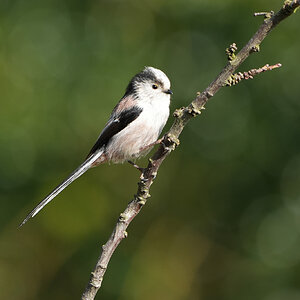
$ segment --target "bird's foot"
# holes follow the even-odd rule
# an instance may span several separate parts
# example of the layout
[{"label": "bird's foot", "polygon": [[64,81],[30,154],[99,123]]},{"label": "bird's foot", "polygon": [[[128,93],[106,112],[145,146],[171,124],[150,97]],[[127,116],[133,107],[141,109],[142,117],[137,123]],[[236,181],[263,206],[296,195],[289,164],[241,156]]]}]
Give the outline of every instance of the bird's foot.
[{"label": "bird's foot", "polygon": [[143,174],[143,173],[145,169],[146,168],[142,168],[137,165],[137,164],[132,161],[128,160],[128,164],[129,163],[135,167],[137,169]]}]

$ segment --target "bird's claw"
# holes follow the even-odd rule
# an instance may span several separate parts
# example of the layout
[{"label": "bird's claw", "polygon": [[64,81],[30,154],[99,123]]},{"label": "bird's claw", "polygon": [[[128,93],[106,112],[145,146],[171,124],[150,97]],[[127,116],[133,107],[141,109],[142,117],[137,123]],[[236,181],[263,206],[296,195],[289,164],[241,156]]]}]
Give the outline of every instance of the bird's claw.
[{"label": "bird's claw", "polygon": [[135,167],[137,169],[143,174],[143,173],[145,169],[145,168],[140,167],[135,163],[132,161],[128,160],[128,164],[129,163]]}]

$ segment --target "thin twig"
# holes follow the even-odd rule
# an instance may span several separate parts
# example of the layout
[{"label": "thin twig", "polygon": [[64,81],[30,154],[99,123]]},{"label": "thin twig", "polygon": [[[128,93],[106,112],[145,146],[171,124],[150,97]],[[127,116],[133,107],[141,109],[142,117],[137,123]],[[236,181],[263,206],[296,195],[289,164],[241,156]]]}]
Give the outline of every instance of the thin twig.
[{"label": "thin twig", "polygon": [[266,17],[258,30],[244,47],[237,55],[233,57],[216,78],[202,93],[197,93],[196,97],[188,106],[176,110],[174,114],[175,120],[170,130],[163,138],[163,142],[149,161],[148,165],[143,172],[139,181],[137,193],[124,211],[120,216],[114,229],[108,241],[102,248],[102,252],[98,260],[95,268],[91,275],[90,280],[82,296],[82,300],[93,300],[102,283],[104,275],[111,257],[118,245],[127,235],[126,229],[130,223],[140,211],[150,196],[149,190],[160,166],[164,160],[175,148],[179,143],[178,138],[187,123],[195,116],[200,114],[209,98],[213,97],[219,89],[225,85],[228,79],[250,54],[256,52],[252,49],[259,49],[258,47],[271,30],[283,20],[292,14],[300,5],[300,0],[294,0],[292,1],[285,1],[283,7],[276,14]]},{"label": "thin twig", "polygon": [[258,12],[254,13],[254,16],[264,16],[265,18],[269,18],[273,16],[274,15],[274,11],[269,11],[271,12]]},{"label": "thin twig", "polygon": [[225,84],[225,86],[230,86],[238,84],[240,81],[244,80],[253,79],[255,75],[257,75],[264,72],[274,70],[272,69],[278,68],[282,66],[280,63],[276,63],[278,64],[272,65],[266,64],[266,65],[260,68],[256,69],[252,69],[248,71],[244,72],[240,72],[232,74],[227,80]]}]

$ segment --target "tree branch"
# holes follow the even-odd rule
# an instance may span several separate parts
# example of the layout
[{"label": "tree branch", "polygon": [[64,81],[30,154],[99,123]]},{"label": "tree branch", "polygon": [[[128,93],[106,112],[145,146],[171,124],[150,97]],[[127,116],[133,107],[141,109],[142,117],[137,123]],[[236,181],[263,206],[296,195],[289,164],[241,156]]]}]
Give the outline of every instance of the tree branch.
[{"label": "tree branch", "polygon": [[231,75],[227,80],[225,84],[225,86],[230,86],[238,84],[240,81],[244,80],[253,79],[255,75],[278,68],[282,66],[280,63],[278,63],[274,65],[269,66],[271,65],[267,64],[260,68],[256,69],[252,69],[246,72],[239,72]]},{"label": "tree branch", "polygon": [[[128,205],[124,212],[120,214],[118,221],[109,239],[106,244],[102,246],[102,252],[92,273],[88,284],[85,291],[82,296],[82,300],[92,300],[101,286],[105,272],[111,257],[117,247],[123,238],[127,237],[126,229],[134,218],[140,211],[150,196],[149,192],[150,188],[163,161],[179,144],[179,137],[186,124],[194,117],[200,114],[204,107],[207,101],[217,93],[219,89],[228,84],[233,73],[244,61],[250,54],[259,51],[259,46],[264,39],[276,25],[289,16],[300,6],[300,0],[293,0],[291,1],[285,1],[281,9],[275,14],[272,12],[256,13],[255,16],[264,16],[264,21],[257,31],[245,46],[241,50],[236,56],[234,52],[237,50],[235,44],[231,45],[226,51],[229,62],[211,84],[201,93],[198,92],[196,97],[188,106],[176,110],[173,114],[175,118],[174,122],[168,133],[164,135],[162,142],[158,149],[150,159],[147,168],[144,169],[139,182],[137,192],[133,199]],[[262,68],[248,71],[248,75],[256,75],[253,73],[259,73],[279,66],[278,64],[271,67],[267,65]]]}]

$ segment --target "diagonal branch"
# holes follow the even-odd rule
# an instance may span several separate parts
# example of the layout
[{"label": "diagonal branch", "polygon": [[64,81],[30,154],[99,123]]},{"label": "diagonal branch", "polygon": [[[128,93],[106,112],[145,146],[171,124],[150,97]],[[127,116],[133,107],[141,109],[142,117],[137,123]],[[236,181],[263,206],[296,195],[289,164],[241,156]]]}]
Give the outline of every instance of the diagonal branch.
[{"label": "diagonal branch", "polygon": [[[194,117],[200,114],[208,100],[218,92],[220,88],[224,86],[233,73],[244,61],[251,53],[257,52],[261,43],[271,30],[283,20],[292,14],[300,5],[300,0],[284,1],[282,8],[275,14],[273,12],[267,13],[257,13],[256,15],[263,15],[264,19],[263,23],[245,46],[241,50],[236,56],[234,53],[228,52],[231,56],[228,63],[216,78],[202,93],[198,93],[195,99],[187,106],[176,110],[174,113],[175,120],[170,130],[163,138],[162,143],[149,161],[147,168],[144,169],[139,182],[137,193],[124,211],[120,215],[116,225],[107,243],[102,247],[102,251],[95,268],[91,275],[90,279],[85,291],[82,296],[82,300],[90,300],[94,298],[102,283],[104,275],[111,257],[118,245],[127,235],[126,229],[134,218],[140,211],[150,196],[149,192],[150,188],[163,161],[179,144],[179,137],[186,124]],[[236,46],[230,50],[235,51]]]}]

